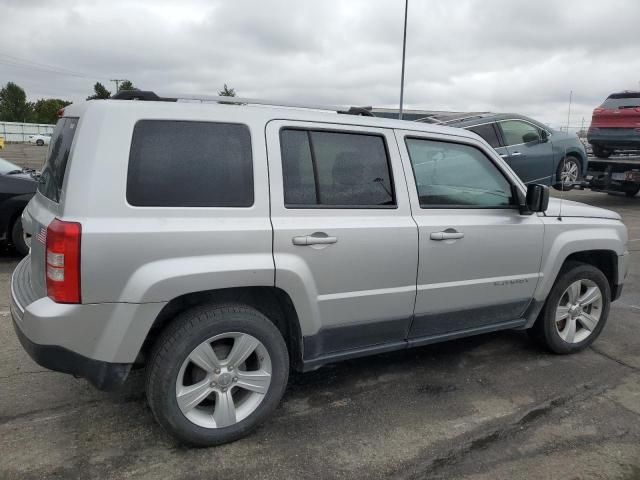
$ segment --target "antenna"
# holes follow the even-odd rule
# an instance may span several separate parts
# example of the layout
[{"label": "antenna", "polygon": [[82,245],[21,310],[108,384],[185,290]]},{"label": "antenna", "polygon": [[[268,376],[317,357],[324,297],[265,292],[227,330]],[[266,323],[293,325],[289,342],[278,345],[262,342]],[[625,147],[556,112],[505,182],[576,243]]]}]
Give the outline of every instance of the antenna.
[{"label": "antenna", "polygon": [[408,0],[406,0],[405,3],[404,21],[403,42],[402,59],[401,76],[400,95],[399,110],[398,119],[401,120],[403,119],[403,111],[404,89],[405,68],[406,46],[407,23],[408,5]]},{"label": "antenna", "polygon": [[[563,174],[565,169],[567,149],[567,145],[565,142],[565,149],[562,161],[562,165],[560,177],[561,187],[561,192],[559,210],[558,217],[557,217],[559,221],[562,221],[562,208],[563,204],[565,183],[563,178]],[[567,120],[567,135],[569,132],[570,120],[572,100],[572,90],[570,91],[569,102]]]}]

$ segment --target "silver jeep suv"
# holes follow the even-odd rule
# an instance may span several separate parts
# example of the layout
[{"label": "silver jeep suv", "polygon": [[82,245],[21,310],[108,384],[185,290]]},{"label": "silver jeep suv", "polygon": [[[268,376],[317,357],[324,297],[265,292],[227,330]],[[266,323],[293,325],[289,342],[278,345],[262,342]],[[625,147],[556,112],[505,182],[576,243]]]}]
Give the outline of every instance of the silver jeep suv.
[{"label": "silver jeep suv", "polygon": [[476,134],[459,129],[323,110],[224,97],[195,102],[136,91],[138,101],[110,100],[91,101],[66,108],[56,127],[38,190],[23,216],[26,230],[32,234],[31,252],[13,272],[11,310],[16,333],[29,355],[44,367],[84,377],[99,389],[114,389],[123,383],[133,367],[146,366],[148,403],[160,424],[182,442],[201,447],[241,438],[273,412],[285,391],[290,368],[305,372],[330,362],[504,329],[528,329],[547,348],[559,354],[577,352],[593,342],[605,326],[611,301],[619,296],[628,267],[627,230],[616,213],[573,202],[550,200],[545,186],[523,184],[494,150]]}]

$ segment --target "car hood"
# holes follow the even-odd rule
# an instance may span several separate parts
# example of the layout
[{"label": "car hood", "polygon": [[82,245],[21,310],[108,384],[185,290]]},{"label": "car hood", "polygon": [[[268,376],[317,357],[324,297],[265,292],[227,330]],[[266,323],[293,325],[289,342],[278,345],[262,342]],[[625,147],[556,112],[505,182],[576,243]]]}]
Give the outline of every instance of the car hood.
[{"label": "car hood", "polygon": [[601,218],[617,220],[621,220],[621,216],[617,213],[613,211],[593,206],[578,202],[567,200],[563,200],[556,198],[550,198],[548,208],[545,212],[545,216],[557,216],[561,213],[563,217],[576,217]]}]

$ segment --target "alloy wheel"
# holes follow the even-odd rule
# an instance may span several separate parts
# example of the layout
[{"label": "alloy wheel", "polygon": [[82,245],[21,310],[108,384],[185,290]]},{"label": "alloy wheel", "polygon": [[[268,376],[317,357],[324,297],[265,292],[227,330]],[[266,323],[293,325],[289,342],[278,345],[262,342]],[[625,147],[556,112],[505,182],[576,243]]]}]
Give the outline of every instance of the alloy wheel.
[{"label": "alloy wheel", "polygon": [[582,342],[588,338],[596,328],[602,315],[603,299],[602,292],[596,283],[591,280],[585,279],[573,282],[565,291],[561,297],[555,313],[555,324],[558,334],[565,342],[573,344]]},{"label": "alloy wheel", "polygon": [[567,185],[571,185],[575,183],[578,179],[579,169],[578,165],[576,161],[571,159],[564,160],[563,166],[561,172],[561,180],[562,184]]},{"label": "alloy wheel", "polygon": [[192,423],[205,428],[223,428],[236,424],[251,415],[263,401],[271,383],[272,369],[270,356],[264,345],[254,337],[246,333],[230,332],[212,337],[199,345],[187,356],[181,367],[176,380],[176,400],[181,411]]}]

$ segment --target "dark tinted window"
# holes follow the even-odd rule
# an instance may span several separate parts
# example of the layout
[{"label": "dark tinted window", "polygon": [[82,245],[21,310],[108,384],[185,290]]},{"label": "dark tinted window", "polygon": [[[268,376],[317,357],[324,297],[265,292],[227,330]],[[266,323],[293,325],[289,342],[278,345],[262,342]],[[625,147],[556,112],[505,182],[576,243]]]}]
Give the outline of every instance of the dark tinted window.
[{"label": "dark tinted window", "polygon": [[499,141],[493,124],[486,124],[470,127],[467,128],[477,134],[485,140],[491,146],[495,148],[501,146]]},{"label": "dark tinted window", "polygon": [[247,207],[253,205],[253,174],[250,132],[245,125],[203,122],[152,120],[138,121],[134,129],[128,169],[127,188],[127,200],[131,205],[140,206],[192,207]]},{"label": "dark tinted window", "polygon": [[389,206],[395,205],[386,147],[383,137],[376,135],[286,129],[281,131],[281,142],[285,205],[290,206],[307,206],[318,205],[327,206],[364,207]]},{"label": "dark tinted window", "polygon": [[511,205],[511,188],[510,184],[495,165],[478,149],[467,145],[419,139],[407,139],[406,141],[415,177],[421,207],[475,208],[503,208]]},{"label": "dark tinted window", "polygon": [[47,158],[39,181],[38,190],[45,196],[55,202],[59,202],[63,182],[70,150],[78,122],[77,118],[66,117],[58,120],[51,139]]}]

